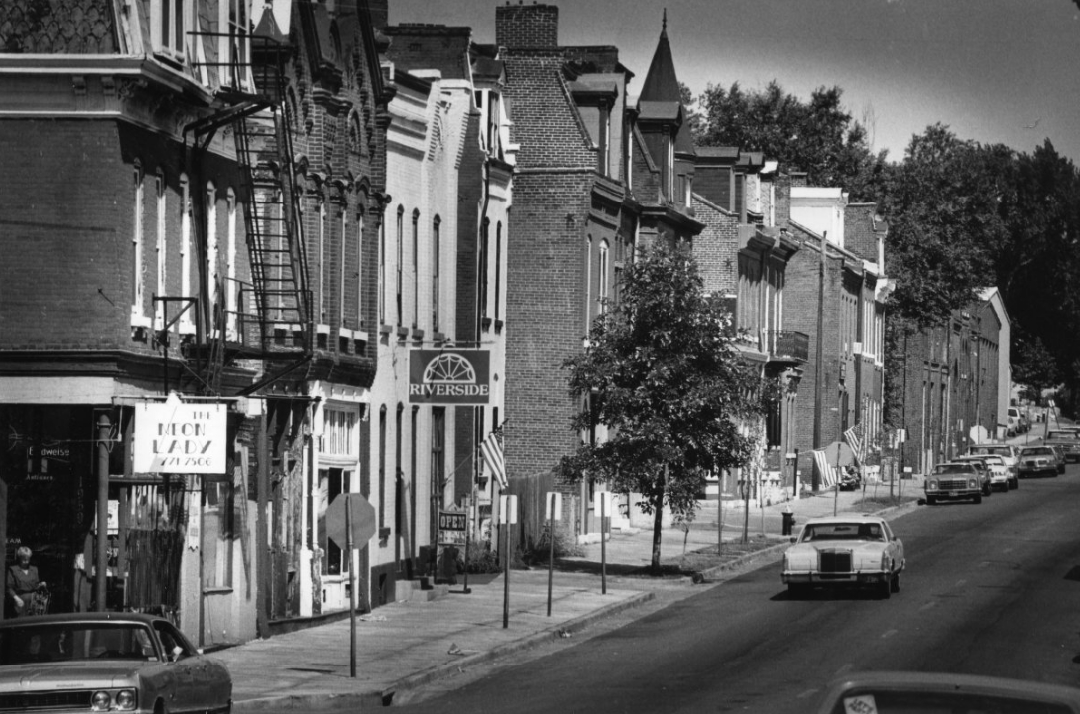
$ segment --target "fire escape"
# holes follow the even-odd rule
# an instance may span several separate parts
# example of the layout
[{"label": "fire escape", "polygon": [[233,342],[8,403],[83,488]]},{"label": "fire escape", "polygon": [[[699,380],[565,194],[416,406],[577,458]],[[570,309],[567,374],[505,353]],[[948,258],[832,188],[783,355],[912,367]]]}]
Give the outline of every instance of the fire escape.
[{"label": "fire escape", "polygon": [[[220,395],[225,364],[236,356],[259,356],[267,362],[264,378],[238,392],[249,395],[311,360],[313,341],[313,300],[307,283],[308,274],[290,122],[286,101],[286,62],[291,52],[288,45],[271,38],[233,33],[191,33],[207,47],[223,47],[216,60],[200,62],[195,68],[218,85],[217,98],[224,106],[214,114],[185,127],[185,141],[191,136],[185,159],[193,186],[206,186],[197,182],[209,146],[218,128],[231,127],[241,187],[236,198],[243,207],[251,278],[228,285],[211,274],[207,233],[209,211],[207,190],[192,190],[192,209],[202,285],[198,319],[207,327],[198,362],[205,393]],[[238,297],[232,304],[225,299],[228,290]]]}]

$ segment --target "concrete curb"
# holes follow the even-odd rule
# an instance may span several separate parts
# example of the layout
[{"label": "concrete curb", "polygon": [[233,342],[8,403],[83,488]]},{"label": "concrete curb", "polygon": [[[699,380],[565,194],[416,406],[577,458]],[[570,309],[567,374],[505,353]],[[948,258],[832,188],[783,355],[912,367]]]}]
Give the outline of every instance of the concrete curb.
[{"label": "concrete curb", "polygon": [[597,621],[656,599],[653,591],[643,591],[625,600],[611,604],[597,610],[523,638],[497,646],[492,649],[433,666],[427,669],[404,677],[394,682],[381,692],[380,701],[388,704],[396,693],[405,691],[456,673],[460,668],[485,663],[506,655],[533,647],[558,638],[564,633],[572,634],[580,631]]},{"label": "concrete curb", "polygon": [[231,712],[236,713],[294,710],[314,711],[329,710],[348,710],[362,711],[371,708],[384,706],[382,693],[377,691],[366,692],[287,695],[243,700],[233,702]]}]

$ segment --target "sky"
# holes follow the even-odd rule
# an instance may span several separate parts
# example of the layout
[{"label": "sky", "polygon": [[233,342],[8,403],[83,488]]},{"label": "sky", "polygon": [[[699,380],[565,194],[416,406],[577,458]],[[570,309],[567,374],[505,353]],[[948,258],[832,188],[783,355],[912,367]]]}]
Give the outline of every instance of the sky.
[{"label": "sky", "polygon": [[[559,8],[559,42],[563,45],[613,45],[619,48],[621,62],[635,74],[629,90],[632,97],[640,88],[659,37],[665,7],[668,15],[668,34],[679,79],[697,96],[710,84],[728,87],[736,81],[746,90],[762,89],[775,79],[784,90],[806,101],[816,87],[840,86],[844,108],[869,129],[874,150],[887,149],[891,160],[900,160],[912,136],[937,122],[948,125],[958,137],[986,144],[1002,143],[1028,154],[1048,138],[1059,153],[1080,165],[1080,11],[1073,0],[616,0],[546,0]],[[472,27],[475,42],[494,43],[495,6],[507,0],[390,0],[390,24],[423,23]]]}]

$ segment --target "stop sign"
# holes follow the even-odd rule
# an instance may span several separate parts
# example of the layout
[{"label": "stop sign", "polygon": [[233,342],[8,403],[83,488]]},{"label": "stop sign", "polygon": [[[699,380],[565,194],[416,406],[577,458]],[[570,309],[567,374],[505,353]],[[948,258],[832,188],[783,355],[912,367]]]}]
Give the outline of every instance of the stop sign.
[{"label": "stop sign", "polygon": [[343,549],[348,548],[348,536],[346,510],[347,506],[351,507],[352,547],[357,548],[365,548],[376,531],[376,511],[363,495],[356,493],[340,493],[332,501],[325,514],[325,528],[327,536]]}]

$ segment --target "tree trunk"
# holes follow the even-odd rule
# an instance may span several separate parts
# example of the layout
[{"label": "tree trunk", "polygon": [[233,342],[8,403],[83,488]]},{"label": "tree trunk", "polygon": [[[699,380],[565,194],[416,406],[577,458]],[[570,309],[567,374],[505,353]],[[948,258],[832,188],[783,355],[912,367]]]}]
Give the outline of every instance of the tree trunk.
[{"label": "tree trunk", "polygon": [[651,567],[653,574],[659,574],[660,570],[662,534],[663,509],[664,499],[668,482],[669,472],[668,467],[665,463],[663,484],[654,496],[653,506],[654,508],[654,526],[653,543]]}]

